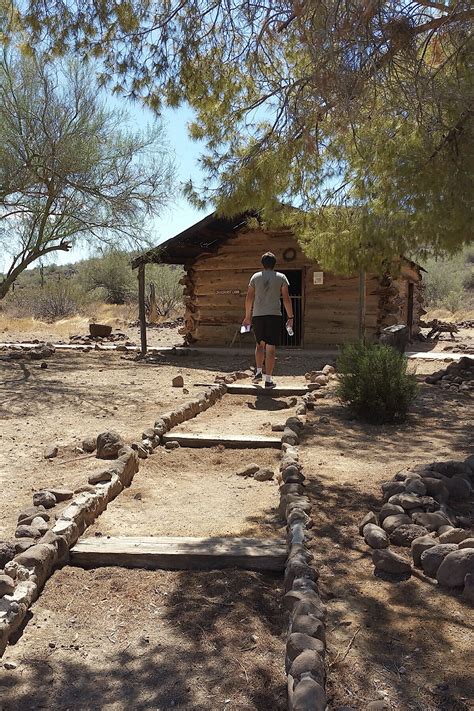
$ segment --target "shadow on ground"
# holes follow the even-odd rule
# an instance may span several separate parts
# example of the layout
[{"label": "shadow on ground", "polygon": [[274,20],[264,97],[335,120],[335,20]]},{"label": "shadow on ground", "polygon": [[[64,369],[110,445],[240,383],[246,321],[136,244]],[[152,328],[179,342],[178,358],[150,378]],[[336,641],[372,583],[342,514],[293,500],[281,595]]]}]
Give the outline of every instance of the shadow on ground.
[{"label": "shadow on ground", "polygon": [[202,572],[127,571],[110,568],[87,572],[79,569],[65,568],[54,575],[33,610],[36,627],[30,624],[17,644],[6,653],[19,666],[12,672],[0,672],[0,691],[4,711],[26,711],[32,708],[79,709],[185,709],[191,711],[207,711],[217,709],[276,711],[286,708],[286,692],[283,670],[284,646],[282,636],[281,579],[273,576],[233,570]]}]

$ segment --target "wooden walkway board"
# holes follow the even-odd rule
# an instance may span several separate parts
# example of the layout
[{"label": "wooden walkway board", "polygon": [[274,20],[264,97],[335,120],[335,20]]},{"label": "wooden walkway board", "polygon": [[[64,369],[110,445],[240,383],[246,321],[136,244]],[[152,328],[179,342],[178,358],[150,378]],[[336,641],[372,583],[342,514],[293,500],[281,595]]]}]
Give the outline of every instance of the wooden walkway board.
[{"label": "wooden walkway board", "polygon": [[276,448],[281,448],[281,439],[277,437],[258,435],[230,435],[208,434],[186,433],[171,430],[162,437],[163,442],[178,441],[182,447],[209,447],[216,446],[220,444],[230,448],[261,448],[265,447]]},{"label": "wooden walkway board", "polygon": [[70,564],[86,568],[93,568],[103,566],[117,566],[139,568],[176,570],[193,569],[216,569],[228,567],[236,567],[249,570],[263,570],[280,571],[284,569],[287,553],[284,539],[265,539],[214,537],[208,538],[174,537],[95,537],[80,539],[70,551]]},{"label": "wooden walkway board", "polygon": [[295,395],[303,395],[309,392],[308,387],[306,386],[283,386],[265,389],[264,385],[238,384],[229,384],[227,387],[227,394],[246,395],[266,396],[277,397],[285,397]]}]

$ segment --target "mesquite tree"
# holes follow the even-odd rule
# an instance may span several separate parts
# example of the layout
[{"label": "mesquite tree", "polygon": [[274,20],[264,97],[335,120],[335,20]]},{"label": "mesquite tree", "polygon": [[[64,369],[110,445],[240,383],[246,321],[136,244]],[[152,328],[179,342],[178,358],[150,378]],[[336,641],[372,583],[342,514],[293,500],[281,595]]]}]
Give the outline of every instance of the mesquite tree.
[{"label": "mesquite tree", "polygon": [[173,166],[159,123],[142,132],[128,130],[125,113],[106,107],[91,73],[72,62],[52,65],[37,59],[5,50],[0,59],[0,246],[9,259],[6,272],[0,282],[0,298],[4,297],[19,274],[32,263],[50,253],[67,251],[81,240],[90,244],[137,246],[147,241],[146,220],[159,212],[172,194]]}]

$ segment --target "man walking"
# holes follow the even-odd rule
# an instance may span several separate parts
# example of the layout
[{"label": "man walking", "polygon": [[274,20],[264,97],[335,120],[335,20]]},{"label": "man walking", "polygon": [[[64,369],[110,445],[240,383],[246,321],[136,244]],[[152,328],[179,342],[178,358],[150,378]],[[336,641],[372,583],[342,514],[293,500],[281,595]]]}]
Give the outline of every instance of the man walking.
[{"label": "man walking", "polygon": [[242,323],[243,327],[252,325],[255,334],[256,342],[255,358],[256,362],[256,370],[254,382],[260,382],[263,378],[262,369],[265,361],[265,388],[274,388],[275,384],[272,379],[276,355],[276,346],[280,344],[282,318],[280,298],[282,298],[287,315],[287,328],[293,328],[293,312],[291,300],[289,294],[289,282],[285,275],[274,271],[276,263],[276,256],[270,252],[266,252],[261,259],[263,270],[254,274],[250,280],[245,303],[245,317]]}]

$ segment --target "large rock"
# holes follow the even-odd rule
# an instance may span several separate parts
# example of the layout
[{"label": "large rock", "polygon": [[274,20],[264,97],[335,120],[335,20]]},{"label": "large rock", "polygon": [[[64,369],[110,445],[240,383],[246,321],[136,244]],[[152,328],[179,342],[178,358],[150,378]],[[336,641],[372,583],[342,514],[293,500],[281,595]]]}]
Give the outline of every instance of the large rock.
[{"label": "large rock", "polygon": [[[263,481],[268,481],[273,479],[275,473],[271,469],[267,468],[259,468],[258,471],[253,474],[253,478],[258,481],[262,482]],[[289,484],[286,486],[300,486],[297,484]]]},{"label": "large rock", "polygon": [[25,525],[19,524],[15,531],[15,538],[31,538],[35,539],[40,537],[41,533],[38,529],[30,525]]},{"label": "large rock", "polygon": [[325,628],[323,622],[317,618],[311,615],[299,615],[294,617],[291,626],[291,633],[302,633],[321,640],[325,642]]},{"label": "large rock", "polygon": [[69,489],[63,488],[48,488],[47,490],[54,496],[57,502],[67,501],[73,497],[73,491]]},{"label": "large rock", "polygon": [[385,503],[382,507],[379,513],[379,519],[381,526],[387,517],[392,515],[403,514],[405,513],[404,509],[400,506],[395,504]]},{"label": "large rock", "polygon": [[9,595],[13,593],[15,588],[15,584],[12,578],[8,575],[0,574],[0,597],[5,595]]},{"label": "large rock", "polygon": [[[288,708],[292,711],[324,711],[327,706],[327,700],[324,687],[309,677],[304,677],[296,685],[293,691],[289,695],[289,703]],[[289,677],[289,684],[292,683]]]},{"label": "large rock", "polygon": [[423,527],[412,524],[404,524],[394,530],[390,535],[390,542],[395,545],[406,547],[411,547],[412,542],[417,538],[421,537],[427,534],[427,530]]},{"label": "large rock", "polygon": [[369,511],[364,517],[360,523],[359,526],[359,534],[363,536],[363,531],[365,526],[370,523],[370,524],[374,524],[377,525],[378,523],[376,514],[372,511]]},{"label": "large rock", "polygon": [[447,480],[446,485],[451,499],[458,500],[462,501],[468,498],[471,494],[472,488],[468,480],[460,476],[453,476],[451,479]]},{"label": "large rock", "polygon": [[421,567],[421,556],[424,551],[437,545],[437,540],[433,536],[429,535],[425,535],[414,539],[411,544],[411,549],[414,563],[416,567]]},{"label": "large rock", "polygon": [[408,510],[420,507],[421,502],[420,497],[414,494],[407,493],[399,494],[399,499],[400,505],[404,510]]},{"label": "large rock", "polygon": [[309,673],[320,684],[324,685],[325,677],[326,675],[324,662],[321,656],[314,650],[305,650],[294,659],[289,670],[289,674],[295,679],[299,679],[304,674]]},{"label": "large rock", "polygon": [[323,656],[326,649],[322,640],[312,637],[304,633],[294,632],[289,635],[287,642],[287,656],[290,662],[290,663],[300,654],[306,650],[312,650]]},{"label": "large rock", "polygon": [[15,555],[15,548],[14,544],[8,541],[0,541],[0,568],[2,568],[11,560],[12,560]]},{"label": "large rock", "polygon": [[469,574],[474,575],[474,548],[464,548],[466,549],[456,550],[444,557],[437,571],[436,577],[440,585],[452,588],[464,585],[465,576]]},{"label": "large rock", "polygon": [[401,493],[405,491],[405,486],[403,482],[395,481],[390,481],[382,482],[381,486],[384,497],[384,501],[388,501],[391,496]]},{"label": "large rock", "polygon": [[51,459],[55,458],[58,454],[58,446],[54,444],[48,444],[44,449],[43,453],[43,457],[46,459]]},{"label": "large rock", "polygon": [[420,496],[423,496],[427,494],[427,490],[425,484],[421,478],[414,478],[406,480],[405,487],[406,492]]},{"label": "large rock", "polygon": [[439,512],[434,512],[430,513],[415,513],[413,516],[413,522],[425,528],[429,531],[436,531],[442,526],[446,525],[450,523],[446,516]]},{"label": "large rock", "polygon": [[239,476],[247,477],[252,476],[259,470],[260,466],[254,463],[252,463],[243,467],[235,473]]},{"label": "large rock", "polygon": [[389,544],[389,540],[386,532],[380,527],[373,523],[369,523],[364,526],[363,534],[365,542],[373,549],[378,549],[387,548]]},{"label": "large rock", "polygon": [[372,559],[375,566],[376,571],[380,571],[391,574],[400,575],[404,575],[411,572],[411,565],[407,560],[398,554],[387,549],[385,550],[375,550],[372,555]]},{"label": "large rock", "polygon": [[402,525],[411,523],[411,520],[409,516],[405,514],[395,514],[385,518],[382,525],[383,529],[389,533],[393,532],[397,528]]},{"label": "large rock", "polygon": [[450,543],[459,544],[470,536],[472,532],[459,528],[452,528],[449,530],[439,534],[439,541],[441,544]]},{"label": "large rock", "polygon": [[458,549],[456,544],[438,544],[424,551],[421,555],[421,566],[425,574],[429,577],[435,578],[438,570],[445,557]]},{"label": "large rock", "polygon": [[458,548],[461,549],[470,548],[474,548],[474,537],[472,537],[464,540],[459,544]]},{"label": "large rock", "polygon": [[38,491],[33,494],[33,502],[34,506],[41,506],[47,509],[54,507],[57,503],[56,498],[50,491]]},{"label": "large rock", "polygon": [[118,433],[114,431],[107,431],[98,435],[96,444],[97,450],[96,458],[109,459],[114,459],[118,457],[120,451],[124,445],[124,441]]},{"label": "large rock", "polygon": [[97,438],[95,437],[86,437],[82,442],[82,448],[85,452],[89,453],[93,453],[96,449],[97,443]]},{"label": "large rock", "polygon": [[433,497],[439,502],[447,502],[449,497],[449,492],[446,486],[443,481],[436,478],[428,477],[423,479],[425,486],[427,494]]},{"label": "large rock", "polygon": [[112,326],[104,324],[90,323],[89,328],[90,336],[95,337],[108,338],[112,333]]}]

